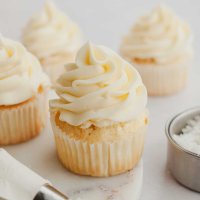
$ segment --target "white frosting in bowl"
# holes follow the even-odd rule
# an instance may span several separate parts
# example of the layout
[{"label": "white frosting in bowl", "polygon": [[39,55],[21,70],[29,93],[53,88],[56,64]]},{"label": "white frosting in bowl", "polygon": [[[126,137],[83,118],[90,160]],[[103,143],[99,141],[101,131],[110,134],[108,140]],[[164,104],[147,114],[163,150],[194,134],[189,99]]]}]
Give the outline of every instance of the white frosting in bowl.
[{"label": "white frosting in bowl", "polygon": [[66,72],[59,78],[55,87],[56,93],[59,95],[60,99],[50,101],[50,105],[51,109],[60,110],[60,120],[75,126],[80,126],[86,128],[93,124],[99,127],[111,125],[112,123],[119,122],[125,122],[133,119],[144,110],[147,102],[147,94],[146,89],[142,82],[141,77],[134,67],[108,48],[87,43],[78,52],[75,63],[69,64],[65,67]]},{"label": "white frosting in bowl", "polygon": [[81,42],[81,33],[77,25],[73,22],[62,12],[57,9],[53,3],[47,2],[42,12],[32,18],[29,22],[25,28],[23,35],[23,42],[26,47],[35,55],[42,61],[45,59],[50,57],[51,60],[58,60],[62,58],[64,54],[71,54],[75,52],[80,48]]},{"label": "white frosting in bowl", "polygon": [[47,87],[49,85],[49,81],[46,75],[42,70],[40,64],[37,59],[24,48],[20,43],[1,37],[0,40],[0,105],[14,105],[25,101],[37,94],[39,86]]},{"label": "white frosting in bowl", "polygon": [[158,64],[165,64],[183,61],[183,60],[191,58],[192,54],[192,34],[190,29],[188,25],[171,11],[171,10],[164,6],[158,6],[149,14],[140,18],[136,23],[129,33],[124,39],[121,46],[121,52],[123,56],[129,60],[140,59],[148,59],[152,60]]}]

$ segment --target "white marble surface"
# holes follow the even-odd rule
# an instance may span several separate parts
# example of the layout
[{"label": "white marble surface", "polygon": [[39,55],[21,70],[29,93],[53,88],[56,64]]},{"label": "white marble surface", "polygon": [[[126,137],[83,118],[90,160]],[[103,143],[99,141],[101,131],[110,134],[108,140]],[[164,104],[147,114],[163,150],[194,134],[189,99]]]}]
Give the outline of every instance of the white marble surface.
[{"label": "white marble surface", "polygon": [[[191,78],[187,88],[182,92],[176,95],[170,97],[154,98],[149,99],[149,107],[151,115],[151,123],[148,132],[143,160],[144,168],[144,179],[141,200],[166,200],[170,199],[177,200],[181,199],[192,200],[200,200],[200,194],[189,190],[179,185],[170,175],[166,168],[166,145],[167,143],[164,131],[164,127],[167,119],[174,114],[181,111],[186,108],[192,107],[200,104],[200,58],[199,54],[200,50],[200,30],[199,19],[200,1],[196,0],[165,0],[164,2],[172,8],[190,23],[195,35],[195,41],[194,45],[196,54],[194,62],[191,67]],[[136,0],[86,0],[82,1],[78,0],[56,0],[57,4],[69,14],[73,19],[79,23],[87,39],[89,39],[99,44],[103,44],[117,50],[120,43],[120,38],[129,28],[131,24],[135,21],[137,17],[144,13],[160,2],[159,0],[140,1]],[[5,148],[18,159],[34,169],[42,175],[52,180],[55,185],[67,192],[65,188],[75,188],[79,182],[77,179],[69,185],[65,185],[65,179],[68,179],[65,171],[55,159],[55,155],[54,146],[51,137],[50,131],[47,130],[46,133],[28,143],[16,146]],[[43,1],[39,0],[0,0],[0,29],[4,35],[14,38],[19,38],[21,29],[31,14],[42,6]],[[127,200],[131,200],[135,198],[130,195]],[[44,162],[47,167],[44,169]]]},{"label": "white marble surface", "polygon": [[10,154],[39,174],[44,177],[48,179],[55,187],[61,191],[66,195],[72,200],[129,200],[131,196],[135,200],[139,200],[142,188],[143,178],[143,165],[142,160],[135,169],[122,175],[112,177],[108,178],[96,178],[81,176],[76,175],[67,171],[61,164],[58,160],[56,155],[55,150],[53,135],[50,125],[49,120],[47,126],[44,132],[38,137],[30,141],[20,145],[16,145],[5,148]]}]

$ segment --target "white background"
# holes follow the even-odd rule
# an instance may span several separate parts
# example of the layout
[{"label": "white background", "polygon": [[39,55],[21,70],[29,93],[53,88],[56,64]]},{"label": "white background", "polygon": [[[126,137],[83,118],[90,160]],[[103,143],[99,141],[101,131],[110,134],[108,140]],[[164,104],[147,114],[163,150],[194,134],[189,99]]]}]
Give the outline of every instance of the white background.
[{"label": "white background", "polygon": [[[151,116],[151,121],[146,142],[144,157],[144,180],[143,191],[141,200],[177,200],[181,199],[188,200],[200,200],[200,194],[188,190],[176,183],[166,169],[166,147],[167,142],[164,131],[164,127],[167,119],[174,114],[187,108],[199,105],[200,101],[200,61],[199,57],[200,53],[200,0],[168,0],[161,2],[157,0],[72,0],[57,0],[56,3],[69,16],[80,25],[86,39],[98,44],[105,45],[117,51],[118,50],[121,38],[128,30],[138,17],[146,13],[155,6],[160,3],[164,3],[174,9],[176,13],[189,22],[194,33],[195,38],[194,42],[195,54],[194,62],[191,67],[191,77],[188,86],[185,91],[171,97],[153,98],[149,98],[149,102],[148,106]],[[31,15],[42,7],[44,1],[38,0],[0,0],[0,31],[7,37],[20,39],[21,30]],[[44,147],[41,143],[40,148],[34,150],[28,147],[26,155],[16,154],[17,158],[26,164],[34,166],[39,170],[40,166],[37,166],[34,161],[34,157],[40,158],[38,154]],[[13,153],[15,149],[11,147],[6,149]],[[51,155],[46,155],[47,162]],[[30,162],[26,163],[28,157]],[[15,148],[20,148],[20,145]],[[45,173],[41,175],[47,175]],[[51,152],[55,156],[53,152]]]}]

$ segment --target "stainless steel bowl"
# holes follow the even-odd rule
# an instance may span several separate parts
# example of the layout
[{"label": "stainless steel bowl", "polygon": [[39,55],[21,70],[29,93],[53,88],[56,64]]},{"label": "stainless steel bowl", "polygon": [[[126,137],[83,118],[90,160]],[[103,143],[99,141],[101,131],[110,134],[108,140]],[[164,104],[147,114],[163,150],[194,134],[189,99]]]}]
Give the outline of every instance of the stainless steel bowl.
[{"label": "stainless steel bowl", "polygon": [[167,164],[169,169],[171,173],[178,182],[187,187],[195,191],[200,192],[200,156],[196,154],[185,149],[178,144],[176,142],[173,138],[174,133],[175,134],[180,134],[182,129],[186,124],[186,122],[190,119],[194,118],[196,115],[200,115],[200,107],[196,107],[184,111],[181,113],[173,117],[166,125],[166,133],[168,140],[168,153]]}]

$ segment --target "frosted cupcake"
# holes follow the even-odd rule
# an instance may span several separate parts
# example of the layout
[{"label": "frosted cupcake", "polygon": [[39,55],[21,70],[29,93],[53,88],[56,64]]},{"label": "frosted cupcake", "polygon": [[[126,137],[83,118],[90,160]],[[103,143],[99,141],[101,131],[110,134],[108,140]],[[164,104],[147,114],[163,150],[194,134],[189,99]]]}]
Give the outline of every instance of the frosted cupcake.
[{"label": "frosted cupcake", "polygon": [[178,17],[170,10],[162,5],[153,10],[150,14],[139,19],[130,31],[127,36],[124,37],[121,47],[121,53],[124,58],[133,63],[138,70],[142,77],[143,81],[147,88],[148,93],[151,95],[167,95],[178,92],[179,90],[183,89],[186,84],[188,74],[188,70],[192,56],[192,36],[191,31],[187,24]]},{"label": "frosted cupcake", "polygon": [[66,65],[65,71],[60,77],[55,85],[55,89],[60,99],[50,100],[51,121],[56,143],[58,156],[60,160],[66,168],[78,174],[96,176],[109,176],[119,174],[131,169],[137,164],[141,157],[143,149],[144,141],[148,120],[145,107],[147,102],[147,92],[138,73],[133,66],[132,66],[108,48],[87,43],[78,52],[75,63]]},{"label": "frosted cupcake", "polygon": [[26,141],[38,135],[44,127],[46,119],[47,109],[48,104],[47,103],[46,93],[47,93],[49,83],[48,78],[41,68],[39,61],[24,48],[20,43],[1,37],[0,42],[0,145],[5,145],[18,143]]},{"label": "frosted cupcake", "polygon": [[77,25],[68,18],[64,13],[59,11],[52,3],[48,2],[45,5],[44,10],[40,13],[32,18],[28,23],[24,30],[23,35],[23,42],[26,47],[31,52],[36,56],[37,56],[41,63],[44,69],[50,77],[53,82],[56,80],[59,75],[63,72],[64,68],[63,66],[67,63],[74,61],[75,55],[80,47],[81,43],[81,33]]}]

